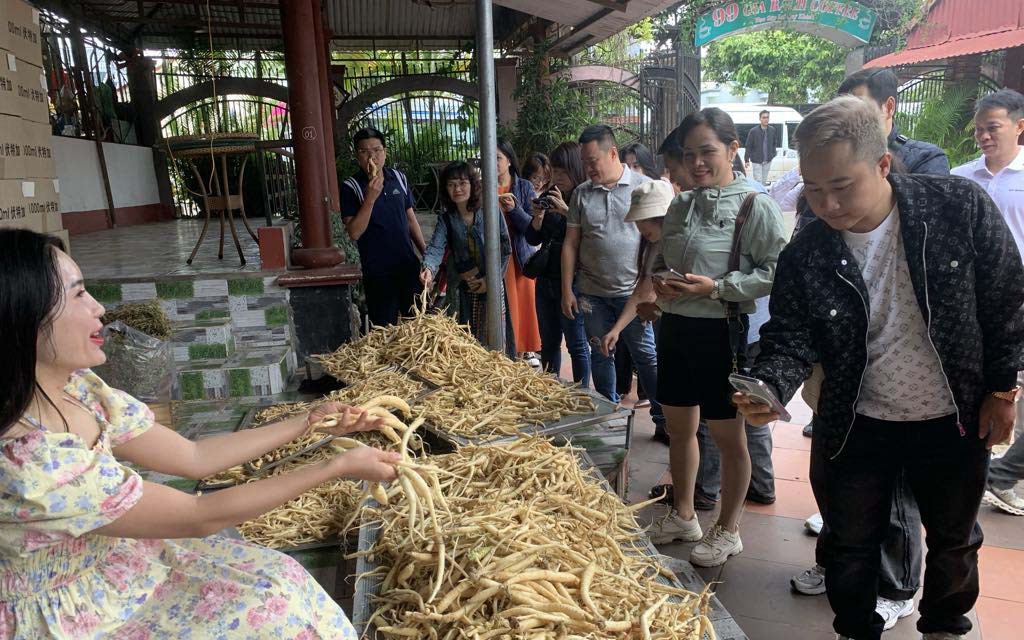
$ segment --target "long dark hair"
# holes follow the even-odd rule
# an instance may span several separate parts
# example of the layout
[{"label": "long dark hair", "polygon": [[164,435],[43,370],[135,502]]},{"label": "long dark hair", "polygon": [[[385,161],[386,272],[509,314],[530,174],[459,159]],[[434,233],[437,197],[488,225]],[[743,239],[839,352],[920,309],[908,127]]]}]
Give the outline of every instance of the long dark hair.
[{"label": "long dark hair", "polygon": [[456,210],[457,206],[451,199],[447,190],[447,182],[454,179],[465,178],[470,182],[471,189],[467,207],[468,211],[475,212],[481,207],[482,187],[480,174],[477,170],[464,161],[454,161],[446,166],[442,171],[440,177],[441,202],[445,209],[451,211]]},{"label": "long dark hair", "polygon": [[27,411],[36,393],[41,393],[52,406],[57,407],[36,382],[37,342],[42,332],[48,331],[53,312],[63,303],[63,286],[55,249],[64,249],[63,243],[57,238],[19,229],[1,229],[0,234],[0,328],[9,347],[6,365],[0,369],[0,435],[6,433]]},{"label": "long dark hair", "polygon": [[661,178],[661,174],[658,170],[653,153],[644,145],[640,143],[633,143],[628,145],[620,150],[620,161],[625,164],[628,155],[633,155],[647,177],[656,180]]},{"label": "long dark hair", "polygon": [[497,150],[507,157],[509,164],[509,172],[511,177],[514,178],[520,177],[518,157],[511,145],[507,140],[498,138],[497,143]]},{"label": "long dark hair", "polygon": [[[551,166],[565,171],[573,184],[573,190],[588,179],[583,166],[580,143],[568,141],[560,144],[552,151],[549,157]],[[567,203],[571,192],[563,195]]]}]

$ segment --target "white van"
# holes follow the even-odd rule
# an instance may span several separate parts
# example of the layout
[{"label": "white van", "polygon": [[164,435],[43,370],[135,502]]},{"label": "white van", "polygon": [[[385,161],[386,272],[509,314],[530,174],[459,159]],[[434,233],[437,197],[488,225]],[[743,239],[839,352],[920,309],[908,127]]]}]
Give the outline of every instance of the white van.
[{"label": "white van", "polygon": [[777,154],[772,163],[769,174],[769,182],[772,182],[797,165],[797,155],[792,144],[796,128],[803,118],[801,114],[792,108],[786,107],[739,103],[706,105],[717,107],[728,113],[735,123],[741,146],[740,150],[741,158],[745,158],[744,146],[748,132],[754,127],[760,125],[759,115],[762,110],[769,110],[770,118],[769,123],[781,132],[781,139]]}]

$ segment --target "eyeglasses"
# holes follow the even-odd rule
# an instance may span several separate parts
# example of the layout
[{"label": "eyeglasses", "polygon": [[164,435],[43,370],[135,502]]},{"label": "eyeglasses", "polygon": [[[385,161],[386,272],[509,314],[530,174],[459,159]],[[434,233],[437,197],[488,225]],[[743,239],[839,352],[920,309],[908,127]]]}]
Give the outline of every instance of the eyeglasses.
[{"label": "eyeglasses", "polygon": [[369,148],[371,149],[363,148],[356,149],[356,153],[361,156],[377,155],[384,152],[384,148],[382,147]]}]

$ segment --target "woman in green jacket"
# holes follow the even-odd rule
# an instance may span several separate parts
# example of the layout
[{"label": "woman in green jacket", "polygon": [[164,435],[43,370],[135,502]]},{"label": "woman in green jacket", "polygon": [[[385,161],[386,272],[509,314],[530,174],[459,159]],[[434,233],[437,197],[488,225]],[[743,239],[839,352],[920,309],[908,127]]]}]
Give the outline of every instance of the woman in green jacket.
[{"label": "woman in green jacket", "polygon": [[[727,376],[745,366],[747,318],[755,309],[754,301],[770,293],[778,256],[786,242],[781,212],[769,195],[758,196],[748,181],[733,174],[732,163],[739,146],[734,123],[724,110],[709,107],[684,119],[677,132],[683,150],[683,167],[694,189],[676,197],[665,216],[661,253],[654,263],[655,287],[662,316],[658,342],[658,399],[664,406],[670,438],[670,465],[674,489],[674,509],[651,534],[656,543],[701,540],[692,551],[690,561],[697,566],[718,566],[743,549],[737,526],[752,472],[743,423],[730,401],[732,390]],[[700,419],[705,418],[721,455],[722,483],[721,512],[717,523],[703,535],[693,508],[693,492],[699,461],[696,433]],[[729,268],[738,216],[748,196],[754,199],[739,234],[739,269]]]}]

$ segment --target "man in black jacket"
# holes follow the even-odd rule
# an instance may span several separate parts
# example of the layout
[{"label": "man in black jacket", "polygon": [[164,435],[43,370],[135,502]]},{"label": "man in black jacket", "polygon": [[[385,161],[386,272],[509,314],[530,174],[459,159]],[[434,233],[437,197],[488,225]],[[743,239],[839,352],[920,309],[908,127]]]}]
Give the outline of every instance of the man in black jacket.
[{"label": "man in black jacket", "polygon": [[[818,361],[825,370],[812,446],[812,472],[823,473],[828,505],[826,588],[840,638],[878,640],[884,621],[875,611],[880,551],[898,478],[902,472],[920,507],[929,547],[918,626],[926,640],[959,638],[972,628],[966,616],[979,596],[977,552],[983,537],[976,520],[986,480],[989,447],[1006,439],[1013,427],[1017,371],[1024,368],[1024,269],[1016,245],[994,203],[977,185],[957,177],[890,175],[891,159],[877,109],[869,102],[843,96],[817,109],[802,122],[798,134],[806,198],[819,219],[808,225],[781,254],[771,302],[771,320],[761,331],[761,354],[750,374],[766,382],[784,402],[790,399]],[[739,393],[736,403],[750,424],[763,424],[777,417]]]},{"label": "man in black jacket", "polygon": [[777,148],[779,144],[779,137],[777,129],[769,124],[770,114],[768,110],[762,110],[759,115],[760,125],[751,129],[748,133],[745,146],[745,160],[748,170],[753,164],[753,173],[751,177],[762,184],[767,184],[771,162],[777,154]]}]

